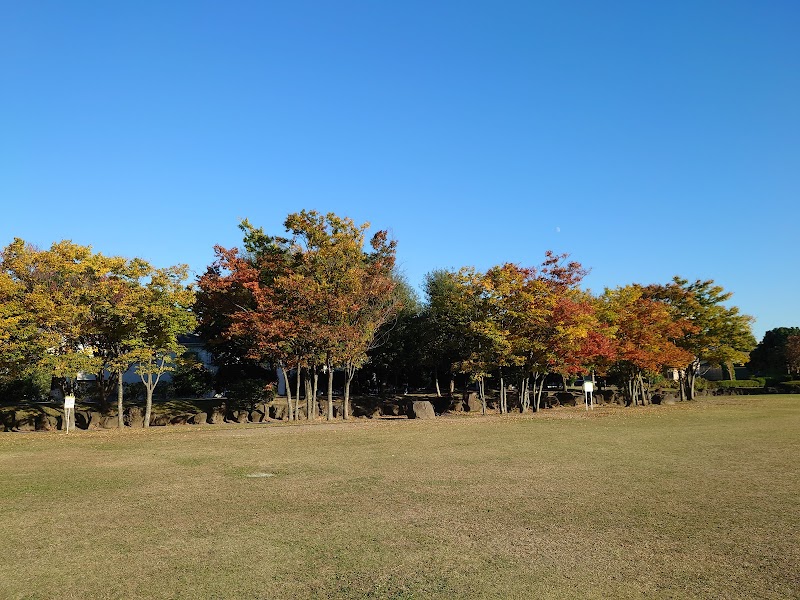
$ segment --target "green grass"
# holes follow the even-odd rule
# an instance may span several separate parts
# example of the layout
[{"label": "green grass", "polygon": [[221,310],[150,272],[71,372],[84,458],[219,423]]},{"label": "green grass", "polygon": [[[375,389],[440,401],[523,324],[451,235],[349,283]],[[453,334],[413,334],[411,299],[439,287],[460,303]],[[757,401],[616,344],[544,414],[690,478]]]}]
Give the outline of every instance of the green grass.
[{"label": "green grass", "polygon": [[360,421],[349,424],[215,426],[156,428],[150,431],[0,434],[0,598],[736,598],[800,598],[800,468],[800,395],[712,398],[693,403],[632,409],[602,407],[587,415],[582,407],[557,409],[527,417],[463,416],[427,421]]}]

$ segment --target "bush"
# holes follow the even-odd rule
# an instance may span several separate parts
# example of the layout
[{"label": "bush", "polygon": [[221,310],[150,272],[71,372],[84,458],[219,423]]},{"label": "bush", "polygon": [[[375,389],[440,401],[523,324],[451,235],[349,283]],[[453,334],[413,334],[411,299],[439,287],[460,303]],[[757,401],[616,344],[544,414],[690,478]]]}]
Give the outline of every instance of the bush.
[{"label": "bush", "polygon": [[710,383],[719,389],[751,388],[765,387],[759,380],[723,380]]},{"label": "bush", "polygon": [[177,396],[196,397],[203,397],[213,389],[214,381],[213,375],[193,353],[187,351],[177,362],[176,368],[172,375],[171,395]]},{"label": "bush", "polygon": [[713,383],[704,378],[698,376],[695,378],[694,387],[696,391],[704,391],[709,389],[713,389],[714,387]]},{"label": "bush", "polygon": [[253,378],[255,379],[244,379],[231,383],[227,388],[225,394],[228,401],[229,408],[233,410],[245,409],[252,410],[256,403],[267,401],[271,401],[275,395],[275,384],[266,382],[262,379]]}]

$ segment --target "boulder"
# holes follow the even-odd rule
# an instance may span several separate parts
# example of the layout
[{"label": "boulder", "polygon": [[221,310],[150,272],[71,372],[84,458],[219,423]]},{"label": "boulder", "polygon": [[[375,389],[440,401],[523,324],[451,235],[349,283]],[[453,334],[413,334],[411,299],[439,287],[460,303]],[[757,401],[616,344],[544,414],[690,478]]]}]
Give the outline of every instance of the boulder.
[{"label": "boulder", "polygon": [[465,395],[464,402],[466,410],[469,412],[482,412],[482,404],[480,400],[479,396],[477,392],[470,392]]},{"label": "boulder", "polygon": [[384,416],[398,416],[402,413],[399,405],[395,403],[383,403],[380,408],[381,414]]},{"label": "boulder", "polygon": [[269,414],[270,418],[278,420],[283,420],[286,416],[288,411],[286,403],[279,403],[277,404],[272,404],[269,408]]},{"label": "boulder", "polygon": [[141,407],[133,405],[127,408],[124,414],[124,421],[127,426],[134,428],[142,428],[144,425],[144,415]]},{"label": "boulder", "polygon": [[444,413],[450,408],[451,400],[449,397],[433,397],[430,401],[434,408],[434,411],[438,414]]},{"label": "boulder", "polygon": [[205,412],[198,412],[191,418],[191,422],[196,425],[203,425],[207,424],[208,420],[208,414]]},{"label": "boulder", "polygon": [[266,417],[265,412],[259,409],[254,409],[250,414],[250,421],[252,422],[259,423],[264,421]]},{"label": "boulder", "polygon": [[103,415],[100,421],[100,427],[107,429],[114,429],[118,428],[118,419],[116,413],[108,413],[110,414]]},{"label": "boulder", "polygon": [[579,402],[583,402],[582,398],[579,399],[578,395],[569,392],[562,392],[555,393],[555,395],[560,405],[565,406],[577,406]]},{"label": "boulder", "polygon": [[225,408],[221,406],[217,406],[212,408],[210,413],[208,417],[208,422],[211,424],[220,424],[224,423],[225,417]]},{"label": "boulder", "polygon": [[91,422],[91,412],[87,411],[78,411],[74,411],[75,417],[75,423],[77,427],[84,430],[89,429]]},{"label": "boulder", "polygon": [[241,424],[242,423],[247,423],[249,420],[249,416],[247,411],[245,410],[239,410],[241,411],[237,411],[236,418],[236,422]]},{"label": "boulder", "polygon": [[40,413],[42,414],[37,415],[36,422],[36,430],[41,431],[53,431],[57,429],[57,419],[51,416],[44,413]]},{"label": "boulder", "polygon": [[372,412],[370,416],[373,419],[380,418],[382,415],[381,411],[379,407],[376,407]]},{"label": "boulder", "polygon": [[190,415],[177,415],[170,420],[170,424],[175,425],[184,425],[188,423],[193,417]]},{"label": "boulder", "polygon": [[409,409],[408,416],[409,418],[420,419],[434,419],[435,417],[434,406],[428,401],[413,401]]},{"label": "boulder", "polygon": [[150,426],[165,426],[170,424],[170,418],[166,415],[152,415],[150,421]]},{"label": "boulder", "polygon": [[451,403],[449,410],[451,412],[457,413],[464,412],[464,402],[461,400],[456,400]]},{"label": "boulder", "polygon": [[36,431],[36,423],[37,419],[35,414],[24,411],[15,411],[13,419],[14,419],[14,424],[13,426],[16,431],[25,432]]},{"label": "boulder", "polygon": [[103,415],[99,412],[95,411],[92,411],[88,413],[89,415],[89,422],[87,428],[92,429],[98,429],[102,428],[103,419]]}]

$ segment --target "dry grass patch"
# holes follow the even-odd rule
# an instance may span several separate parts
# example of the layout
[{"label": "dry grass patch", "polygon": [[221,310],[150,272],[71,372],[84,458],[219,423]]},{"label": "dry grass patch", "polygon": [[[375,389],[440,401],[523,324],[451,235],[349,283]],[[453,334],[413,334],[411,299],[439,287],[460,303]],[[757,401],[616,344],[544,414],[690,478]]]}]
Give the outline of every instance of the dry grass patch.
[{"label": "dry grass patch", "polygon": [[456,417],[427,421],[361,421],[352,424],[177,427],[147,431],[10,434],[0,435],[0,539],[4,540],[1,598],[610,598],[798,597],[800,510],[797,506],[800,396],[767,396],[712,399],[696,403],[640,409],[601,407],[588,414],[582,407],[558,409],[526,417]]}]

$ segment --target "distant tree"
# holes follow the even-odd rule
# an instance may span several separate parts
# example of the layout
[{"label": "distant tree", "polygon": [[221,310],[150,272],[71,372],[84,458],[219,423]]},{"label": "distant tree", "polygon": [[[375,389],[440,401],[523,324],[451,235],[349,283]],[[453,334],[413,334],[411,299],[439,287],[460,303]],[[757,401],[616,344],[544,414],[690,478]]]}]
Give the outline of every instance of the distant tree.
[{"label": "distant tree", "polygon": [[414,289],[401,277],[395,274],[396,287],[394,292],[400,306],[394,318],[383,325],[376,335],[375,347],[368,352],[369,360],[369,367],[382,381],[389,382],[396,387],[411,382],[415,385],[419,385],[419,370],[423,360],[423,340],[425,332],[422,319],[423,306]]},{"label": "distant tree", "polygon": [[439,377],[440,373],[448,373],[453,388],[454,373],[460,370],[457,366],[467,361],[473,352],[470,323],[476,316],[476,297],[470,293],[469,285],[474,281],[475,272],[467,269],[456,271],[437,269],[426,274],[423,282],[424,304],[420,318],[421,322],[422,364],[432,371],[432,377],[437,396],[441,396]]},{"label": "distant tree", "polygon": [[792,334],[787,339],[786,347],[787,369],[790,375],[796,376],[800,375],[800,334]]},{"label": "distant tree", "polygon": [[691,282],[676,276],[670,284],[648,286],[645,291],[648,297],[662,302],[670,307],[675,321],[685,320],[691,324],[691,329],[674,342],[692,355],[692,360],[681,370],[681,389],[684,396],[690,400],[695,398],[695,381],[702,361],[717,366],[732,363],[743,363],[747,361],[750,352],[756,345],[751,329],[752,317],[740,314],[738,307],[727,307],[723,304],[733,296],[711,280]]},{"label": "distant tree", "polygon": [[779,327],[766,332],[763,338],[752,351],[747,365],[750,370],[757,374],[766,376],[781,377],[789,373],[789,363],[787,355],[787,346],[789,338],[796,335],[800,335],[800,327]]}]

